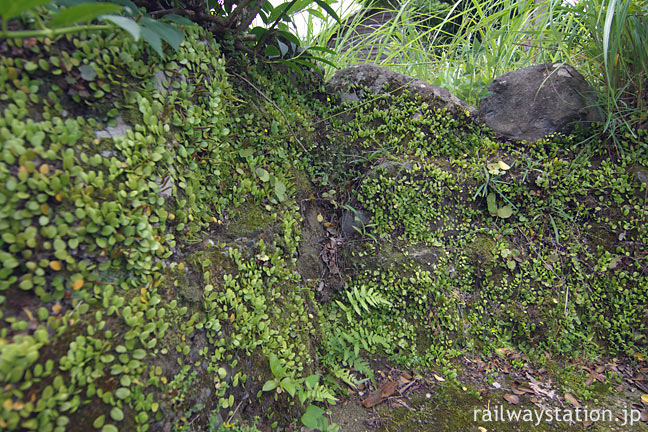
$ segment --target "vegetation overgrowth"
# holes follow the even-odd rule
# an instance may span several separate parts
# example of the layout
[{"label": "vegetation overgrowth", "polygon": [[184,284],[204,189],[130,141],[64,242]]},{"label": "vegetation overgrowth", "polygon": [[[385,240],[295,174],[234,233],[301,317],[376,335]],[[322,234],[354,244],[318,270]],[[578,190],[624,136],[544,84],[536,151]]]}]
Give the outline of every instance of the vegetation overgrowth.
[{"label": "vegetation overgrowth", "polygon": [[[580,0],[572,4],[559,0],[540,2],[529,0],[473,0],[452,2],[409,0],[405,1],[366,1],[367,6],[351,16],[341,15],[346,19],[342,26],[325,16],[319,32],[303,31],[306,44],[328,45],[336,53],[331,56],[340,68],[359,62],[374,62],[445,88],[475,106],[487,92],[487,87],[497,75],[532,65],[553,62],[569,62],[583,73],[599,94],[597,104],[604,119],[605,133],[614,140],[625,133],[634,134],[637,129],[648,125],[646,116],[648,100],[648,4],[641,0]],[[394,17],[371,32],[358,35],[357,30],[368,17],[379,12],[388,12]],[[327,77],[335,72],[335,68],[326,67]],[[366,46],[378,46],[376,51],[365,50]]]},{"label": "vegetation overgrowth", "polygon": [[[115,31],[115,27],[89,28],[82,21],[67,23],[75,29],[55,39],[38,35],[0,40],[0,275],[0,428],[8,430],[245,431],[309,428],[336,431],[325,411],[352,389],[375,384],[374,361],[378,359],[419,372],[433,367],[449,381],[458,374],[453,361],[468,353],[488,360],[504,348],[524,354],[530,363],[550,357],[591,360],[607,354],[645,360],[647,348],[648,138],[645,130],[634,127],[617,136],[622,157],[610,152],[603,127],[549,137],[534,144],[502,142],[476,123],[404,94],[383,96],[360,105],[340,105],[333,95],[325,95],[318,73],[305,69],[297,74],[277,38],[264,63],[251,50],[236,50],[246,38],[228,37],[200,26],[176,27],[185,34],[177,47],[138,42],[131,32]],[[305,245],[329,235],[339,245],[339,222],[346,211],[368,212],[372,219],[342,245],[326,249],[339,255],[324,267],[318,249],[309,263]],[[60,10],[34,9],[28,1],[22,16],[7,21],[7,32],[51,20]],[[584,384],[571,382],[568,389],[584,399],[593,397]]]}]

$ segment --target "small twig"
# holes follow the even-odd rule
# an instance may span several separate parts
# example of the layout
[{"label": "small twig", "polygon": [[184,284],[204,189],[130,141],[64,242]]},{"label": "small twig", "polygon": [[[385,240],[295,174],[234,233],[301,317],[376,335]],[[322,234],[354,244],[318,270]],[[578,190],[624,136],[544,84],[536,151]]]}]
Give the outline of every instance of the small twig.
[{"label": "small twig", "polygon": [[232,420],[238,410],[243,402],[248,398],[244,398],[244,399],[240,401],[237,405],[235,409],[229,418],[228,417],[227,423],[231,423]]},{"label": "small twig", "polygon": [[306,148],[299,139],[295,133],[289,121],[284,113],[272,100],[253,84],[248,80],[244,77],[232,71],[231,74],[243,80],[255,90],[267,101],[277,109],[283,117],[290,131],[295,139],[305,152],[307,152]]},{"label": "small twig", "polygon": [[414,379],[416,380],[413,380],[404,387],[403,388],[399,390],[400,395],[403,395],[409,388],[415,384],[417,384],[418,380]]}]

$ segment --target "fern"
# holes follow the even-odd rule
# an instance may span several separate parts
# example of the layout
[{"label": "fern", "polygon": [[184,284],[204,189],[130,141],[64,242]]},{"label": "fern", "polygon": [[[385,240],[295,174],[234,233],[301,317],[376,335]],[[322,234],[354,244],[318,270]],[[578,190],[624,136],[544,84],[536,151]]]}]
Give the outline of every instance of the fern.
[{"label": "fern", "polygon": [[299,390],[299,398],[302,404],[307,400],[310,401],[321,402],[325,401],[334,405],[338,400],[328,387],[319,383],[320,375],[314,374],[304,379],[305,388]]},{"label": "fern", "polygon": [[357,389],[357,386],[364,382],[366,379],[358,379],[352,371],[348,368],[342,367],[338,365],[338,367],[334,368],[332,372],[335,377],[341,380],[348,385],[354,389]]},{"label": "fern", "polygon": [[359,289],[356,285],[352,289],[345,292],[347,298],[353,309],[359,316],[363,316],[363,311],[368,313],[372,308],[376,308],[382,306],[392,306],[392,303],[388,300],[379,292],[372,287],[368,287],[363,285]]}]

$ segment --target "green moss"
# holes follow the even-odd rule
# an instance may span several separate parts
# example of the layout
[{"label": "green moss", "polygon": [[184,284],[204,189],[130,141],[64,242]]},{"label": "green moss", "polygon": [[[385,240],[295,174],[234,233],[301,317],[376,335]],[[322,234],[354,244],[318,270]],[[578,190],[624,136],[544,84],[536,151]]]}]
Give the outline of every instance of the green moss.
[{"label": "green moss", "polygon": [[227,230],[238,236],[249,235],[257,235],[262,231],[268,227],[272,220],[271,216],[267,210],[252,202],[247,201],[234,211],[233,220]]},{"label": "green moss", "polygon": [[[580,136],[554,136],[533,145],[502,143],[481,127],[403,94],[348,109],[320,104],[306,83],[299,92],[286,76],[262,66],[240,66],[281,108],[295,131],[304,131],[305,154],[276,108],[228,74],[217,42],[200,30],[189,29],[188,42],[163,62],[140,54],[139,47],[124,36],[106,39],[100,33],[66,38],[27,54],[34,63],[51,62],[50,69],[25,70],[20,58],[0,56],[0,294],[0,423],[7,430],[72,426],[85,430],[112,412],[124,429],[144,431],[162,423],[203,428],[214,418],[227,419],[249,394],[263,425],[287,427],[307,403],[324,401],[321,394],[343,381],[353,384],[374,373],[367,359],[380,355],[399,365],[423,367],[449,365],[450,359],[510,346],[531,356],[547,351],[553,355],[646,354],[646,285],[645,245],[648,240],[644,184],[631,176],[636,161],[646,161],[645,132],[630,144],[625,158],[611,159],[601,142],[596,150],[583,148]],[[338,235],[336,225],[320,231],[319,215],[332,222],[339,220],[346,204],[368,212],[373,218],[365,236],[328,246],[343,274],[320,280],[321,238]],[[273,354],[298,385],[311,373],[326,375],[304,400],[261,391],[270,374],[267,359]],[[119,114],[133,128],[121,137],[95,140],[95,131]],[[452,416],[455,422],[437,426],[466,428],[468,419],[454,410],[466,402],[460,394],[448,393],[457,407],[445,406],[433,417]],[[485,199],[491,192],[515,209],[509,218],[491,216]],[[317,303],[314,292],[333,279],[339,288],[329,302]],[[79,80],[80,66],[95,64],[100,82]],[[491,177],[487,166],[504,160],[511,169]],[[563,373],[566,387],[585,393],[577,378]],[[311,230],[302,234],[301,211],[308,207]],[[152,84],[157,71],[165,76],[160,90]],[[305,283],[298,272],[305,261],[310,282]],[[259,405],[273,403],[265,413]]]}]

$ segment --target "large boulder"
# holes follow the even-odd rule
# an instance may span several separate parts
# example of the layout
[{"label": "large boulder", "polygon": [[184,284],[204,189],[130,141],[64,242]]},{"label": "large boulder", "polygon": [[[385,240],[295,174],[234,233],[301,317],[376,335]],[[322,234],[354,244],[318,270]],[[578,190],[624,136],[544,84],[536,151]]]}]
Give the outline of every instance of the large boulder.
[{"label": "large boulder", "polygon": [[479,118],[498,135],[516,140],[534,142],[550,134],[557,132],[568,133],[577,122],[595,122],[600,118],[594,106],[594,96],[593,91],[581,74],[568,64],[559,62],[533,66],[507,73],[496,78],[488,87],[490,94],[480,101],[479,110]]},{"label": "large boulder", "polygon": [[332,93],[337,94],[342,102],[359,102],[367,96],[365,88],[373,95],[390,93],[398,95],[407,90],[413,94],[419,95],[423,100],[431,105],[446,107],[450,112],[475,114],[477,109],[466,104],[447,90],[418,79],[377,66],[366,64],[359,64],[337,71],[327,83],[327,90]]}]

